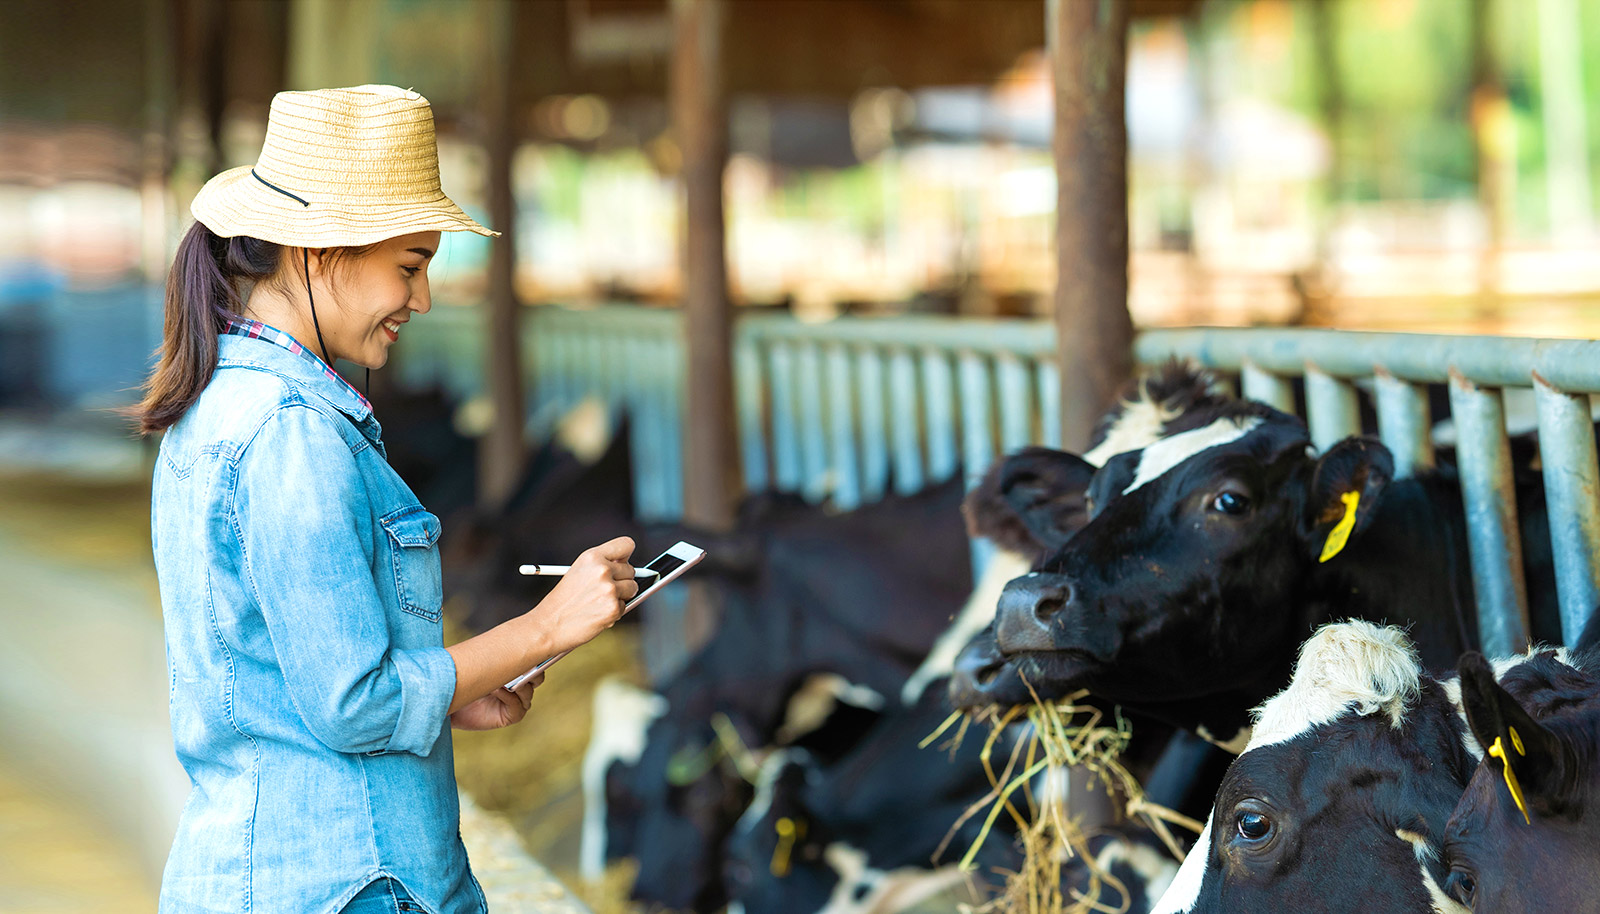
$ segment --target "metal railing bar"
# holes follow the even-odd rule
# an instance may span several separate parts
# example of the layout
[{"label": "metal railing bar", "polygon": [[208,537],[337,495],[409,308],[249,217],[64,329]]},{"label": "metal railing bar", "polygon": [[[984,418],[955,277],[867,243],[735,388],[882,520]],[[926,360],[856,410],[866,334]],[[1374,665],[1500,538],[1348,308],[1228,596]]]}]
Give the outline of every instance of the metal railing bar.
[{"label": "metal railing bar", "polygon": [[920,410],[915,360],[912,353],[904,347],[896,347],[890,351],[889,364],[890,416],[894,464],[894,492],[903,495],[914,494],[923,488],[924,478],[918,419]]},{"label": "metal railing bar", "polygon": [[1353,384],[1325,373],[1317,366],[1306,364],[1305,369],[1307,420],[1311,443],[1319,450],[1325,450],[1346,437],[1359,434],[1361,430],[1358,395]]},{"label": "metal railing bar", "polygon": [[1223,370],[1239,370],[1247,360],[1266,372],[1294,376],[1309,362],[1332,376],[1348,378],[1368,377],[1379,364],[1398,379],[1419,383],[1446,383],[1452,371],[1477,385],[1486,387],[1529,386],[1531,373],[1535,371],[1557,388],[1574,393],[1600,393],[1600,341],[1557,340],[1297,329],[1186,329],[1146,331],[1136,339],[1135,350],[1137,361],[1151,365],[1175,353]]},{"label": "metal railing bar", "polygon": [[1428,397],[1424,386],[1397,379],[1380,369],[1375,375],[1376,404],[1380,437],[1394,457],[1396,478],[1408,478],[1435,465]]},{"label": "metal railing bar", "polygon": [[921,354],[925,423],[924,430],[927,442],[927,469],[929,481],[935,483],[947,480],[955,473],[959,462],[955,383],[948,351],[931,346],[924,346]]},{"label": "metal railing bar", "polygon": [[766,490],[769,478],[764,400],[765,388],[762,369],[760,348],[753,342],[741,339],[735,344],[734,365],[736,380],[734,392],[737,404],[742,473],[746,491],[757,492]]},{"label": "metal railing bar", "polygon": [[1535,375],[1535,388],[1539,417],[1539,444],[1554,560],[1563,638],[1566,644],[1574,644],[1600,600],[1600,470],[1597,465],[1594,431],[1588,395],[1563,393]]},{"label": "metal railing bar", "polygon": [[768,351],[768,363],[772,404],[773,478],[776,490],[792,492],[800,488],[803,476],[800,454],[796,392],[794,386],[794,370],[792,345],[782,341],[772,343]]},{"label": "metal railing bar", "polygon": [[861,484],[863,501],[871,502],[881,499],[886,492],[889,476],[889,431],[887,421],[885,355],[877,346],[856,346],[857,391],[862,435],[861,457],[862,461]]},{"label": "metal railing bar", "polygon": [[860,463],[855,421],[853,382],[849,353],[843,344],[835,343],[828,346],[826,354],[826,366],[831,453],[830,460],[833,479],[833,505],[840,510],[850,510],[861,505]]},{"label": "metal railing bar", "polygon": [[1450,380],[1450,402],[1459,433],[1457,450],[1479,620],[1479,641],[1488,656],[1505,656],[1525,650],[1528,642],[1528,611],[1509,444],[1505,431],[1503,402],[1499,388],[1480,388],[1458,374]]},{"label": "metal railing bar", "polygon": [[1003,353],[995,357],[1000,435],[1000,448],[1003,453],[1009,453],[1026,446],[1034,440],[1032,398],[1029,383],[1029,364],[1015,354]]},{"label": "metal railing bar", "polygon": [[1290,379],[1264,371],[1249,360],[1245,360],[1240,368],[1241,386],[1244,398],[1261,402],[1290,415],[1296,415],[1294,391]]},{"label": "metal railing bar", "polygon": [[828,464],[827,437],[820,345],[811,340],[803,340],[797,344],[795,356],[796,389],[799,403],[799,441],[802,472],[801,492],[808,501],[820,502],[829,494],[831,483]]}]

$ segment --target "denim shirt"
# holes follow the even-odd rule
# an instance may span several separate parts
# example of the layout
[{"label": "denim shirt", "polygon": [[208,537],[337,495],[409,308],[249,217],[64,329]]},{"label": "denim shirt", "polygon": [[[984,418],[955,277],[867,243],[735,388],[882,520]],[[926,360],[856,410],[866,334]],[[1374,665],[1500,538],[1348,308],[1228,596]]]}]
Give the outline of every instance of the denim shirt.
[{"label": "denim shirt", "polygon": [[388,464],[370,405],[308,352],[292,351],[286,343],[231,334],[220,335],[218,368],[200,398],[163,437],[153,481],[152,538],[165,624],[173,742],[192,783],[163,876],[161,912],[336,912],[372,880],[392,876],[429,912],[476,912],[488,909],[462,847],[447,711],[456,685],[453,658],[442,648],[439,524]]}]

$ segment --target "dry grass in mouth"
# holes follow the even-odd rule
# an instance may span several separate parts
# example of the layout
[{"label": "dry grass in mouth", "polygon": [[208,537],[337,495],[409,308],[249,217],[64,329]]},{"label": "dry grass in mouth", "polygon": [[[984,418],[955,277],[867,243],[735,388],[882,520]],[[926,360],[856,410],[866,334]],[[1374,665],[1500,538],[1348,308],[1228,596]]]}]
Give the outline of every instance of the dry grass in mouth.
[{"label": "dry grass in mouth", "polygon": [[[1042,701],[1035,692],[1033,705],[955,713],[921,744],[927,746],[960,721],[954,740],[959,743],[973,722],[991,725],[980,757],[992,789],[952,826],[946,843],[967,820],[987,810],[981,831],[960,862],[964,869],[971,869],[977,853],[1001,815],[1008,815],[1016,826],[1024,861],[1019,871],[1006,874],[1005,889],[993,899],[971,910],[973,914],[1125,914],[1133,897],[1127,887],[1097,863],[1088,843],[1095,832],[1070,814],[1066,790],[1068,770],[1078,769],[1090,775],[1089,785],[1100,784],[1114,802],[1120,798],[1125,815],[1149,827],[1179,862],[1185,853],[1169,828],[1174,824],[1198,834],[1202,824],[1147,799],[1140,783],[1119,760],[1131,737],[1131,724],[1116,711],[1109,717],[1097,707],[1079,704],[1090,693],[1082,689],[1053,702]],[[997,772],[993,752],[1010,725],[1024,722],[1028,724],[1032,735],[1016,741]],[[1080,858],[1089,876],[1086,887],[1062,886],[1062,866],[1075,857]],[[1043,773],[1049,783],[1061,786],[1035,796],[1032,782]]]}]

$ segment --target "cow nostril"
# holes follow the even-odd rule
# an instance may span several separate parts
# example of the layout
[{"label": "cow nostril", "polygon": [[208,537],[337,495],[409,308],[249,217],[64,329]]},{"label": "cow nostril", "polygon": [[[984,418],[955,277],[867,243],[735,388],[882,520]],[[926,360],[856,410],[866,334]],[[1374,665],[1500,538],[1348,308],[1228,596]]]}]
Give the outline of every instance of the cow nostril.
[{"label": "cow nostril", "polygon": [[1071,601],[1072,593],[1071,583],[1065,583],[1058,586],[1049,588],[1041,592],[1035,605],[1035,615],[1042,621],[1048,621]]},{"label": "cow nostril", "polygon": [[982,668],[975,673],[974,680],[979,687],[986,687],[993,683],[1003,666],[1000,662]]}]

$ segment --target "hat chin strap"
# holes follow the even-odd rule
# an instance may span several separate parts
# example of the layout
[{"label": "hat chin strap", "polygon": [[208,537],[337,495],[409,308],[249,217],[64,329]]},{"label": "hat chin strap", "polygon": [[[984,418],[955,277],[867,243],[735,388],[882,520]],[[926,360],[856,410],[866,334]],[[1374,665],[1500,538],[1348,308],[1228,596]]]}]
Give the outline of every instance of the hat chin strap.
[{"label": "hat chin strap", "polygon": [[311,314],[323,361],[331,368],[332,363],[320,330],[320,325],[317,318],[309,273],[309,254],[307,248],[302,248],[304,273]]},{"label": "hat chin strap", "polygon": [[[314,327],[324,363],[332,370],[333,366],[320,330],[320,325],[317,319],[309,272],[309,249],[302,247],[303,266],[308,297]],[[370,397],[370,375],[371,369],[367,367],[365,389],[362,395]]]}]

